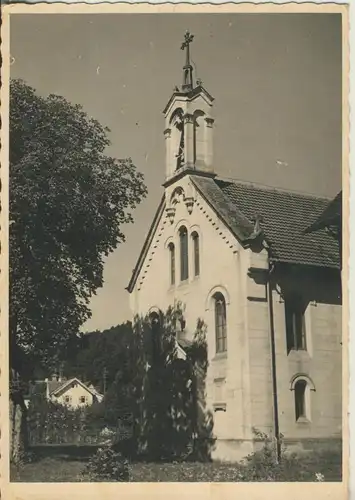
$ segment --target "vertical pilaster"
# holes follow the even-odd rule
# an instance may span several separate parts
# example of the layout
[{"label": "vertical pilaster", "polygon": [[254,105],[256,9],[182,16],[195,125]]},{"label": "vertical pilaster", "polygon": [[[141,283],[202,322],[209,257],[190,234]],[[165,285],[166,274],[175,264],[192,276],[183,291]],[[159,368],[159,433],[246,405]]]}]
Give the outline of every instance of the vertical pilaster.
[{"label": "vertical pilaster", "polygon": [[207,171],[212,171],[213,169],[213,131],[214,119],[206,116],[205,121],[205,166]]},{"label": "vertical pilaster", "polygon": [[194,168],[194,118],[192,114],[186,113],[184,116],[185,143],[185,151],[184,166],[190,168]]},{"label": "vertical pilaster", "polygon": [[171,142],[171,130],[170,128],[166,128],[164,132],[165,141],[166,153],[166,169],[167,175],[168,177],[172,175],[173,173],[172,151]]}]

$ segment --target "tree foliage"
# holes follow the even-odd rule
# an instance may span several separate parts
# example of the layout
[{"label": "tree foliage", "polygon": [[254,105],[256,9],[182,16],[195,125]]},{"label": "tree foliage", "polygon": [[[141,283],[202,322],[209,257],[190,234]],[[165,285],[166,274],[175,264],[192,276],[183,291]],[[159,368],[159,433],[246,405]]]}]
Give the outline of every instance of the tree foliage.
[{"label": "tree foliage", "polygon": [[99,391],[104,392],[113,384],[119,367],[125,362],[127,345],[129,345],[132,331],[132,326],[130,321],[105,330],[89,332],[80,335],[77,348],[74,352],[74,356],[65,360],[63,367],[63,374],[67,377],[78,377],[84,381],[88,381],[95,385]]},{"label": "tree foliage", "polygon": [[62,97],[51,95],[42,98],[22,80],[12,80],[10,90],[10,331],[12,345],[18,346],[34,361],[40,361],[45,364],[55,363],[60,354],[68,353],[77,342],[76,336],[80,327],[90,316],[88,305],[90,298],[103,283],[103,259],[124,240],[122,225],[132,222],[132,211],[147,193],[142,177],[130,159],[119,160],[106,155],[106,149],[109,145],[108,130],[86,114],[80,106],[71,104]]},{"label": "tree foliage", "polygon": [[178,349],[177,334],[184,322],[183,309],[181,304],[177,303],[165,312],[159,312],[153,317],[149,315],[136,317],[120,363],[117,367],[117,374],[104,400],[105,418],[111,425],[119,421],[123,413],[130,414],[132,419],[131,451],[141,454],[152,460],[179,459],[195,452],[195,456],[208,458],[211,447],[213,421],[205,405],[205,381],[207,369],[207,349],[205,324],[199,320],[190,346],[185,346],[185,355]]}]

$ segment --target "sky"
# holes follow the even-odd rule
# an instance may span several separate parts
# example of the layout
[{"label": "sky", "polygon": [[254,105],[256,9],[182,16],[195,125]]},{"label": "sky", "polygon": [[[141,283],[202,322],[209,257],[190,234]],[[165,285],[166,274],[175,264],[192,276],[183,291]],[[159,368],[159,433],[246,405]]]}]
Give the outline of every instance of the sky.
[{"label": "sky", "polygon": [[195,35],[191,50],[195,76],[201,78],[207,91],[215,97],[214,170],[220,176],[324,196],[334,196],[341,188],[342,137],[341,50],[341,16],[336,14],[69,14],[12,14],[10,24],[11,77],[23,79],[41,95],[58,94],[73,103],[81,104],[86,112],[111,129],[109,154],[118,158],[131,157],[138,170],[144,174],[149,195],[133,213],[135,223],[124,227],[125,241],[105,260],[104,285],[91,300],[92,317],[84,326],[84,330],[105,329],[131,318],[127,285],[162,194],[165,170],[164,118],[162,112],[176,85],[181,85],[184,56],[180,48],[186,28]]}]

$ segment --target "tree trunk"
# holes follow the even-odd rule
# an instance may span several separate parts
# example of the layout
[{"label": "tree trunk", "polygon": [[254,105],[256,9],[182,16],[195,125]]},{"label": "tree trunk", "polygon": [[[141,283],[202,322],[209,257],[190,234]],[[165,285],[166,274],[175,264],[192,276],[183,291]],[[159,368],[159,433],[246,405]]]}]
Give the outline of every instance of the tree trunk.
[{"label": "tree trunk", "polygon": [[27,448],[27,425],[26,412],[22,404],[21,405],[18,401],[14,401],[11,397],[10,402],[10,409],[11,429],[10,452],[10,461],[15,464],[19,462]]},{"label": "tree trunk", "polygon": [[27,423],[27,409],[24,400],[19,375],[12,368],[10,379],[10,430],[11,434],[10,441],[10,462],[17,464],[23,456],[23,454],[27,449],[28,442]]}]

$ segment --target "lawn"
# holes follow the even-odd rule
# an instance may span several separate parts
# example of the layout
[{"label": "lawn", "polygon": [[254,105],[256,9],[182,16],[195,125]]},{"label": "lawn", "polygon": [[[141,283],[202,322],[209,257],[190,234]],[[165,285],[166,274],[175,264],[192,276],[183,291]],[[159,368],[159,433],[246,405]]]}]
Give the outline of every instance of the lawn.
[{"label": "lawn", "polygon": [[[229,481],[238,481],[237,472],[238,466],[232,464],[215,462],[211,463],[141,463],[134,463],[129,466],[130,477],[130,481],[135,482],[176,482],[187,481],[192,482],[199,481],[214,482]],[[11,472],[11,481],[16,482],[76,482],[81,481],[81,474],[85,467],[87,461],[59,458],[47,457],[35,462],[26,464],[19,468],[12,467]],[[309,463],[309,470],[320,471],[324,474],[326,481],[341,481],[341,465],[338,463],[329,463],[321,465],[317,459],[317,463]]]},{"label": "lawn", "polygon": [[[135,463],[130,466],[130,481],[135,482],[139,482],[143,481],[150,482],[203,481],[219,481],[231,481],[234,475],[235,467],[231,464],[209,463],[205,464],[197,463]],[[26,464],[19,469],[14,467],[11,470],[11,481],[16,482],[75,482],[80,481],[81,472],[85,469],[86,462],[49,458],[45,458],[37,462]]]}]

